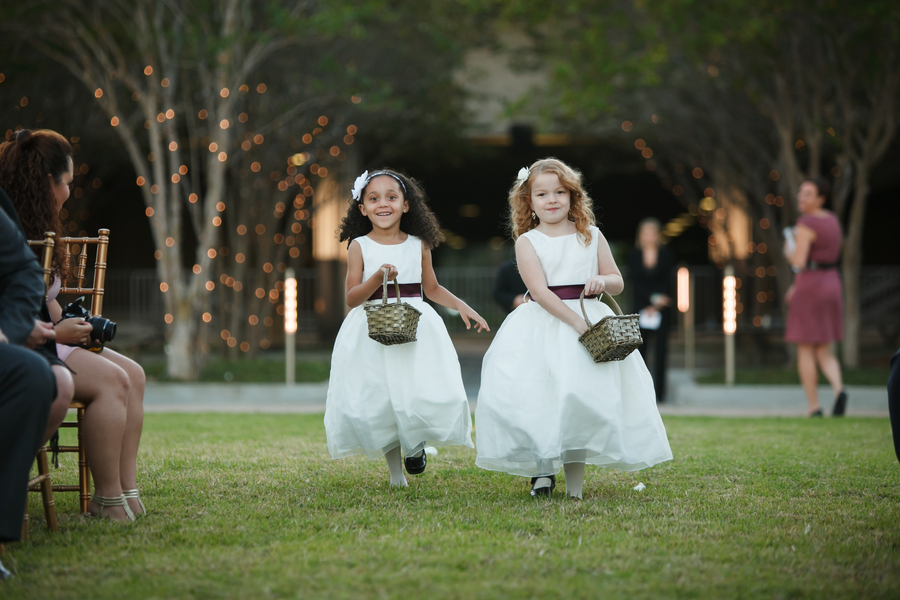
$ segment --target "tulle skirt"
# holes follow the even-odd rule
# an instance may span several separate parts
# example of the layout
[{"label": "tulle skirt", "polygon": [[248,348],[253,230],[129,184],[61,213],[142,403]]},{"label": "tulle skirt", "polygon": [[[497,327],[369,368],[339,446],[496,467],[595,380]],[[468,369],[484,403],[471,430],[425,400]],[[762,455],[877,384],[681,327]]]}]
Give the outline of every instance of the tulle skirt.
[{"label": "tulle skirt", "polygon": [[474,447],[471,438],[472,422],[457,355],[443,321],[430,305],[418,298],[402,298],[423,313],[418,323],[417,342],[387,346],[369,339],[365,312],[362,306],[352,309],[345,318],[334,345],[324,419],[329,452],[335,459],[357,454],[377,458],[399,446],[405,455],[415,452],[424,445],[437,447],[451,445]]},{"label": "tulle skirt", "polygon": [[[533,301],[519,307],[504,321],[484,359],[480,389],[475,415],[477,450],[476,465],[482,468],[528,477],[556,474],[566,462],[583,462],[624,471],[638,470],[672,459],[665,429],[656,406],[653,381],[639,352],[635,351],[623,361],[594,363],[588,351],[579,343],[576,331],[550,314]],[[614,312],[606,305],[596,300],[585,300],[585,306],[592,323]],[[565,303],[579,314],[578,300]]]}]

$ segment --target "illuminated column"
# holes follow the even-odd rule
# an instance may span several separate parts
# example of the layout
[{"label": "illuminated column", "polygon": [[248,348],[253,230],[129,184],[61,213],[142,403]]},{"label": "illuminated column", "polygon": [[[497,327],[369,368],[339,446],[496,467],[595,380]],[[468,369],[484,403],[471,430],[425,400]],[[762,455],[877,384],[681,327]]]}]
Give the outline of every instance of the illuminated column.
[{"label": "illuminated column", "polygon": [[688,372],[693,372],[695,365],[695,340],[694,317],[694,309],[692,300],[693,292],[693,287],[691,283],[690,270],[686,267],[680,267],[677,272],[677,308],[683,315],[682,319],[685,344],[685,367]]},{"label": "illuminated column", "polygon": [[346,261],[347,245],[339,243],[336,233],[349,206],[350,193],[348,176],[340,176],[337,170],[318,182],[313,198],[313,217],[310,221],[313,240],[313,257],[315,261],[315,309],[320,336],[324,342],[331,343],[335,338],[345,315],[345,297]]},{"label": "illuminated column", "polygon": [[285,301],[285,343],[286,365],[286,381],[287,385],[293,385],[295,382],[295,336],[297,329],[297,282],[294,271],[291,267],[286,270],[285,289],[284,295]]},{"label": "illuminated column", "polygon": [[734,385],[735,355],[734,335],[736,331],[737,302],[736,297],[736,281],[733,266],[727,265],[724,270],[723,289],[723,329],[725,336],[725,373],[726,385]]}]

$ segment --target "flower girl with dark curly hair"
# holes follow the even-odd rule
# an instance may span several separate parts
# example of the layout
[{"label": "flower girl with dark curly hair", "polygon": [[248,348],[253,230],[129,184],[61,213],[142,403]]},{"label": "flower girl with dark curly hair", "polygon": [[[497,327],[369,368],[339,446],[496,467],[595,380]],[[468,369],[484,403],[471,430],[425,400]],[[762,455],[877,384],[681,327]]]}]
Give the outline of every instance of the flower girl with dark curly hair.
[{"label": "flower girl with dark curly hair", "polygon": [[673,458],[664,427],[657,409],[652,378],[637,351],[620,361],[596,363],[577,338],[589,328],[579,309],[579,293],[585,292],[585,309],[592,323],[615,313],[604,303],[594,298],[602,293],[620,294],[625,286],[605,238],[595,224],[590,199],[584,190],[580,173],[552,157],[522,169],[509,194],[512,234],[516,242],[517,263],[532,300],[516,308],[504,321],[485,356],[475,417],[478,449],[476,464],[482,468],[531,478],[532,496],[549,496],[555,486],[555,475],[564,466],[567,496],[581,499],[585,463],[626,471],[639,470]]},{"label": "flower girl with dark curly hair", "polygon": [[[402,451],[407,472],[418,475],[426,470],[425,446],[472,445],[471,418],[457,355],[442,319],[422,297],[457,311],[469,329],[473,320],[478,331],[489,330],[484,318],[438,283],[433,269],[431,251],[444,239],[435,216],[428,206],[424,192],[418,181],[390,169],[363,173],[355,182],[349,209],[340,229],[340,242],[348,241],[347,304],[352,308],[343,322],[334,345],[326,403],[325,424],[329,453],[336,459],[357,454],[386,458],[392,486],[408,486],[400,464]],[[383,276],[387,272],[389,280],[398,279],[401,299],[421,312],[415,342],[386,346],[369,338],[364,305],[369,302],[381,303]],[[389,297],[396,297],[393,286],[388,287]]]}]

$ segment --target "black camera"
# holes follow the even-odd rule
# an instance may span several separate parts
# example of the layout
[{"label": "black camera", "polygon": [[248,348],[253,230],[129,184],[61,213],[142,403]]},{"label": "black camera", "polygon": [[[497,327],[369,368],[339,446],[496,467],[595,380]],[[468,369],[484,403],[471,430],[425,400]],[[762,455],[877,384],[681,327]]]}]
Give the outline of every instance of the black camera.
[{"label": "black camera", "polygon": [[92,343],[88,348],[94,350],[102,350],[105,343],[113,340],[116,333],[116,324],[108,319],[101,317],[97,317],[91,316],[89,311],[82,306],[86,297],[82,296],[65,306],[62,310],[62,319],[77,318],[83,318],[86,323],[92,325],[92,330],[91,337]]}]

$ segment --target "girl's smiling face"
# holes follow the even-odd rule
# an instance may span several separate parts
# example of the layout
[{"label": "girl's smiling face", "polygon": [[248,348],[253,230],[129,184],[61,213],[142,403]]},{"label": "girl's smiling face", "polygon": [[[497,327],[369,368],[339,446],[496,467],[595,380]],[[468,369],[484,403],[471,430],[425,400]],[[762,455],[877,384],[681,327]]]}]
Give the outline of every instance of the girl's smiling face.
[{"label": "girl's smiling face", "polygon": [[571,197],[570,190],[561,183],[557,174],[548,172],[537,175],[534,179],[531,186],[531,207],[542,223],[554,224],[568,219],[568,215],[571,204]]},{"label": "girl's smiling face", "polygon": [[399,182],[391,176],[381,175],[372,179],[365,188],[363,198],[359,205],[361,213],[371,221],[374,227],[381,229],[389,229],[399,224],[403,214],[409,211],[409,205],[401,191]]}]

